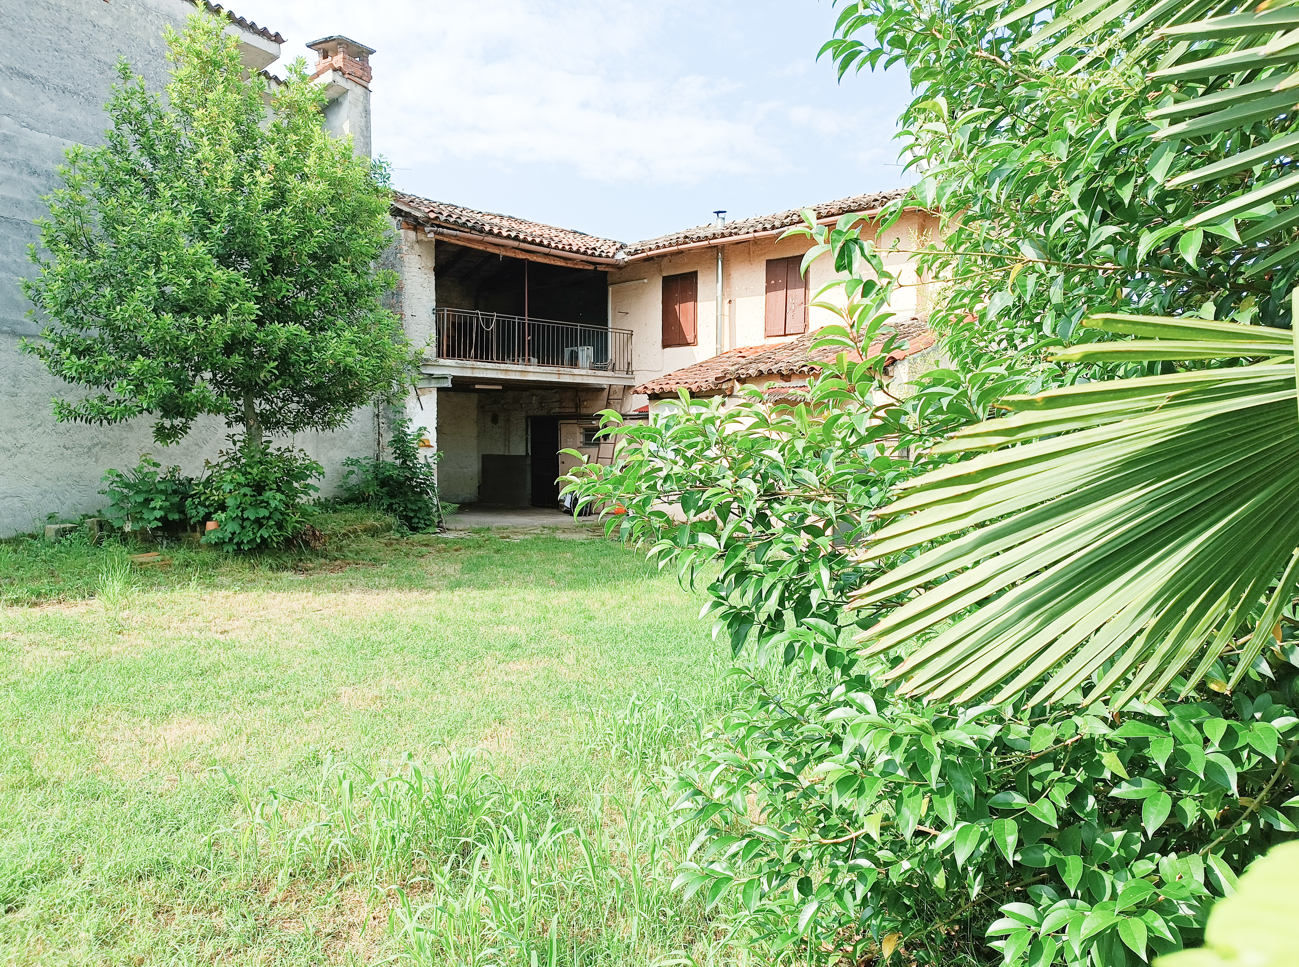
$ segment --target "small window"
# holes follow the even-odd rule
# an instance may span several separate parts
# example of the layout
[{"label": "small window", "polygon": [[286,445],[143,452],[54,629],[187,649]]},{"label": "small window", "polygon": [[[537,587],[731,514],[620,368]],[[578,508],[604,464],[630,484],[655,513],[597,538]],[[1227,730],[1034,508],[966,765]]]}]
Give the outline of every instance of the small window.
[{"label": "small window", "polygon": [[597,435],[599,432],[599,426],[586,426],[582,428],[582,441],[581,446],[584,448],[598,447],[602,441]]},{"label": "small window", "polygon": [[692,272],[670,276],[665,276],[662,281],[662,347],[693,346],[697,344],[696,310],[697,296],[697,272]]},{"label": "small window", "polygon": [[801,272],[802,256],[766,260],[766,297],[764,334],[768,337],[802,334],[807,330],[807,312],[806,281]]}]

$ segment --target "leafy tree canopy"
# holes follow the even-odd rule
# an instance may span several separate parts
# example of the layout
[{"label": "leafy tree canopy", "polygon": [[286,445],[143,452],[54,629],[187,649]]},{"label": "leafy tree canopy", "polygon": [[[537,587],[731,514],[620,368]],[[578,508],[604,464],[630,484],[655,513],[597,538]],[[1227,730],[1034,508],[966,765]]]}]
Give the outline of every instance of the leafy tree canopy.
[{"label": "leafy tree canopy", "polygon": [[1131,1],[1024,3],[874,1],[846,6],[828,50],[842,69],[902,62],[918,93],[903,115],[904,139],[924,174],[909,202],[942,209],[946,234],[921,256],[946,287],[934,316],[955,365],[919,395],[918,414],[946,407],[952,387],[994,380],[1011,415],[959,432],[939,448],[952,456],[994,451],[925,477],[883,513],[896,517],[864,556],[892,572],[872,578],[858,602],[907,602],[865,637],[873,649],[917,648],[891,675],[930,697],[1013,694],[1035,682],[1035,701],[1057,700],[1084,685],[1084,696],[1158,694],[1171,684],[1185,694],[1202,678],[1229,690],[1255,665],[1265,673],[1295,616],[1299,524],[1288,511],[1299,499],[1294,364],[1289,295],[1296,279],[1295,79],[1299,77],[1299,7]]},{"label": "leafy tree canopy", "polygon": [[350,139],[331,138],[320,126],[325,93],[309,79],[303,61],[293,63],[283,84],[249,73],[240,62],[238,43],[213,16],[194,15],[183,34],[167,31],[172,77],[166,99],[150,91],[123,61],[108,109],[112,122],[103,147],[72,147],[60,172],[65,184],[48,197],[51,215],[40,223],[43,251],[31,250],[40,274],[22,284],[33,305],[51,321],[42,341],[28,346],[58,378],[89,390],[88,395],[55,400],[57,419],[109,425],[148,414],[156,441],[167,445],[183,438],[199,415],[212,413],[244,429],[246,442],[259,447],[265,433],[338,428],[354,409],[397,384],[409,363],[398,322],[381,301],[395,279],[376,264],[390,241],[387,176],[382,166],[354,156]]}]

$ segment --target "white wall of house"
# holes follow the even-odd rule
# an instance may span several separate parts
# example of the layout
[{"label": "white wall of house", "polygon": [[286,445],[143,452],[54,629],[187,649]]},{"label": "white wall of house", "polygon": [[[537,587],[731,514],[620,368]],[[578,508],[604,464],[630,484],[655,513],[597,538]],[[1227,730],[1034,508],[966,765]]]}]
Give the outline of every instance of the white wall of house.
[{"label": "white wall of house", "polygon": [[438,391],[436,436],[435,443],[441,455],[437,470],[441,498],[454,503],[472,503],[478,500],[480,477],[480,460],[478,398],[476,393]]}]

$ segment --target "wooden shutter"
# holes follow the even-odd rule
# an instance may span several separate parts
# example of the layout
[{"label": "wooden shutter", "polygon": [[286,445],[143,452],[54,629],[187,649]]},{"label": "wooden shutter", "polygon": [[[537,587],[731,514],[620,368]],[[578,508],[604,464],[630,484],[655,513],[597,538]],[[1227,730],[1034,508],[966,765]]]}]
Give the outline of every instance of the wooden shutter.
[{"label": "wooden shutter", "polygon": [[684,336],[681,330],[677,301],[677,293],[679,276],[665,276],[662,280],[662,346],[665,348],[682,345],[684,341]]},{"label": "wooden shutter", "polygon": [[786,264],[786,298],[784,318],[784,335],[801,334],[807,330],[806,281],[800,272],[802,257],[796,256],[783,260]]},{"label": "wooden shutter", "polygon": [[681,276],[679,292],[678,310],[686,345],[693,346],[697,344],[697,273],[692,272]]},{"label": "wooden shutter", "polygon": [[664,276],[662,284],[662,344],[664,348],[679,346],[692,346],[696,344],[697,326],[696,322],[697,282],[697,273],[693,272],[671,276]]},{"label": "wooden shutter", "polygon": [[784,259],[766,260],[766,297],[764,335],[768,337],[784,335],[786,304],[787,272]]},{"label": "wooden shutter", "polygon": [[801,334],[807,330],[807,304],[806,281],[800,272],[802,255],[785,258],[766,260],[766,298],[764,335],[770,337]]}]

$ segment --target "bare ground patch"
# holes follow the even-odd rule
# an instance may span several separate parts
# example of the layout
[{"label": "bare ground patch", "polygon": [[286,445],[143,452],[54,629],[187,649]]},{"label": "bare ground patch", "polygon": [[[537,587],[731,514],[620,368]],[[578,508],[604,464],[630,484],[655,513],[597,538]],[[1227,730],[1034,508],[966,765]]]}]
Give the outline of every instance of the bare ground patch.
[{"label": "bare ground patch", "polygon": [[[114,723],[103,728],[96,737],[96,756],[101,768],[119,777],[155,769],[171,759],[178,753],[189,754],[201,747],[207,748],[219,739],[221,731],[215,723],[201,718],[181,716],[156,723],[147,720],[137,724]],[[202,765],[192,761],[190,771],[201,771]],[[174,787],[174,783],[165,783],[166,788]]]}]

